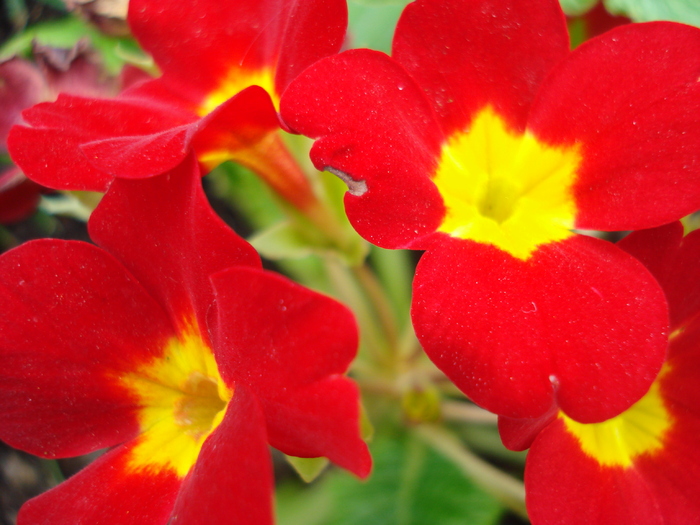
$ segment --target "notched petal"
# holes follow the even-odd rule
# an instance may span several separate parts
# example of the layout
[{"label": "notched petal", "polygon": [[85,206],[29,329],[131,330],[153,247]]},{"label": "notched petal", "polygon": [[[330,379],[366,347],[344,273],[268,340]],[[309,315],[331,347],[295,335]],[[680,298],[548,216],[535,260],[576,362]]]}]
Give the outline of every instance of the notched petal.
[{"label": "notched petal", "polygon": [[355,196],[360,196],[364,195],[367,191],[367,185],[365,180],[358,180],[354,179],[351,175],[347,173],[328,166],[323,169],[329,172],[340,178],[348,187],[349,193]]}]

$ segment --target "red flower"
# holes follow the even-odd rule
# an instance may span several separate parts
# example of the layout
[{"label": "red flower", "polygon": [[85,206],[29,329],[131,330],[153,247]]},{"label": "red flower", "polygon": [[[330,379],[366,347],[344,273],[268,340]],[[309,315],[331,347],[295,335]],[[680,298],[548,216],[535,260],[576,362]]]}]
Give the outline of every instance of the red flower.
[{"label": "red flower", "polygon": [[575,233],[575,229],[620,230],[654,227],[677,219],[700,207],[700,30],[674,23],[639,24],[620,27],[570,52],[564,17],[556,0],[523,3],[515,0],[419,0],[407,6],[399,22],[393,44],[393,58],[368,50],[349,51],[314,64],[289,86],[281,102],[281,115],[292,129],[317,139],[311,156],[318,169],[329,169],[350,182],[345,201],[348,216],[361,236],[382,247],[426,250],[415,275],[412,317],[418,337],[431,359],[473,400],[493,412],[514,417],[537,417],[556,405],[581,423],[605,420],[630,406],[646,392],[664,360],[668,323],[664,296],[657,283],[637,260],[605,241]]},{"label": "red flower", "polygon": [[208,0],[164,3],[152,0],[131,0],[128,21],[136,38],[153,57],[163,74],[160,78],[137,86],[111,101],[62,95],[55,103],[39,105],[23,114],[29,126],[15,128],[10,137],[10,150],[15,160],[33,180],[57,189],[86,189],[104,191],[113,178],[142,178],[165,172],[181,162],[192,148],[201,162],[209,169],[226,159],[234,159],[259,172],[278,191],[301,207],[307,205],[311,194],[308,183],[293,163],[278,137],[279,123],[275,107],[280,95],[292,78],[317,59],[337,51],[343,40],[347,17],[345,2],[341,0],[250,0],[231,2]]},{"label": "red flower", "polygon": [[86,243],[49,240],[30,242],[0,256],[0,412],[0,437],[10,445],[48,458],[78,455],[111,446],[110,450],[78,475],[26,504],[20,512],[19,523],[228,523],[257,525],[271,523],[272,473],[267,443],[290,455],[306,457],[324,456],[363,477],[370,469],[369,452],[359,436],[357,388],[343,374],[356,353],[357,333],[351,313],[338,303],[262,269],[253,249],[224,225],[206,204],[195,159],[191,156],[170,174],[139,181],[116,180],[89,222],[91,235],[101,248]]},{"label": "red flower", "polygon": [[524,449],[532,443],[526,462],[525,478],[528,512],[534,524],[617,524],[651,525],[695,523],[700,515],[700,452],[697,441],[700,430],[700,386],[697,379],[700,372],[700,271],[697,262],[700,257],[700,231],[695,231],[684,238],[680,223],[651,230],[634,233],[620,243],[628,252],[640,258],[660,281],[668,297],[672,330],[667,361],[647,394],[628,410],[605,422],[592,424],[576,423],[560,412],[548,421],[530,422],[531,427],[544,426],[541,432],[523,431],[528,424],[502,419],[500,423],[504,442],[512,449]]}]

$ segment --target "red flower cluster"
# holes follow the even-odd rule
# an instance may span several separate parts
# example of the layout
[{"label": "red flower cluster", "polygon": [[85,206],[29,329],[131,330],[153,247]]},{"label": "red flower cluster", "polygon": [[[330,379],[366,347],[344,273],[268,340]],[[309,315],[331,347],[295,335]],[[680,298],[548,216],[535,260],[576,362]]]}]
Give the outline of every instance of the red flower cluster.
[{"label": "red flower cluster", "polygon": [[684,238],[682,226],[676,224],[634,233],[619,242],[619,246],[642,261],[658,280],[665,291],[670,310],[671,328],[667,358],[661,372],[644,397],[624,412],[604,422],[591,424],[580,424],[559,411],[537,421],[519,421],[502,418],[499,422],[503,441],[509,448],[520,450],[530,447],[525,472],[529,514],[534,524],[585,524],[626,523],[642,525],[695,523],[700,515],[700,504],[697,497],[700,472],[700,453],[696,439],[700,432],[700,389],[697,378],[700,373],[700,268],[697,263],[700,258],[700,231],[694,231]]},{"label": "red flower cluster", "polygon": [[[359,434],[359,396],[355,384],[344,376],[358,349],[357,330],[351,311],[338,303],[262,269],[260,259],[251,246],[225,226],[208,205],[201,187],[201,169],[230,156],[255,168],[280,162],[276,100],[293,76],[316,59],[337,50],[343,39],[346,18],[344,1],[253,1],[228,4],[206,0],[168,5],[146,0],[130,1],[130,27],[164,72],[158,79],[143,81],[110,101],[62,94],[56,102],[40,104],[22,114],[27,125],[13,127],[9,140],[12,156],[32,179],[54,188],[109,190],[89,221],[90,236],[99,245],[53,240],[32,241],[0,256],[0,439],[17,448],[51,459],[110,449],[80,474],[24,505],[18,523],[208,523],[271,524],[273,482],[269,445],[297,457],[325,457],[363,478],[370,472],[371,458]],[[279,179],[280,188],[296,188],[294,180]]]},{"label": "red flower cluster", "polygon": [[364,478],[370,470],[370,456],[359,434],[357,388],[343,375],[357,352],[357,330],[351,313],[338,303],[263,270],[255,250],[224,225],[207,204],[193,156],[168,174],[140,181],[116,180],[89,222],[91,235],[101,248],[80,242],[45,240],[27,243],[0,257],[0,333],[0,438],[13,446],[48,458],[74,456],[111,446],[111,450],[73,478],[23,506],[18,523],[165,523],[169,520],[187,523],[235,523],[258,525],[272,522],[272,476],[268,444],[295,457],[326,457]]},{"label": "red flower cluster", "polygon": [[342,43],[347,22],[347,9],[344,0],[268,0],[227,3],[210,0],[199,0],[171,4],[166,8],[151,0],[130,0],[128,21],[134,35],[163,73],[160,77],[133,87],[114,99],[97,99],[63,95],[54,103],[38,105],[22,114],[28,126],[15,127],[8,139],[13,158],[33,180],[50,188],[105,191],[114,178],[145,178],[165,172],[180,163],[193,149],[206,171],[225,160],[233,159],[255,170],[286,198],[303,208],[311,198],[307,181],[289,157],[278,136],[279,123],[275,107],[286,86],[299,72],[319,58],[337,51]]},{"label": "red flower cluster", "polygon": [[[407,6],[398,24],[391,57],[372,50],[340,52],[347,16],[343,0],[247,0],[231,3],[202,0],[165,6],[153,0],[130,0],[128,23],[163,73],[108,100],[65,95],[24,112],[24,123],[9,134],[10,153],[31,179],[53,188],[108,191],[89,223],[93,244],[48,240],[30,242],[0,257],[0,439],[43,457],[73,456],[103,448],[111,449],[77,476],[25,505],[19,523],[272,523],[270,445],[292,456],[324,457],[364,478],[372,463],[358,430],[358,391],[345,374],[357,350],[357,331],[351,313],[340,304],[263,270],[256,252],[216,217],[202,193],[200,176],[221,161],[233,159],[255,170],[302,211],[314,198],[308,182],[282,145],[278,130],[289,129],[316,139],[311,155],[315,165],[347,181],[346,211],[357,232],[380,247],[425,250],[416,271],[411,315],[415,331],[428,356],[471,400],[499,415],[502,440],[511,449],[531,448],[525,471],[529,510],[535,523],[688,523],[700,513],[697,501],[700,349],[700,233],[683,236],[680,225],[662,226],[700,209],[700,29],[664,22],[620,26],[570,51],[565,18],[556,0],[417,0]],[[581,232],[647,229],[615,245]]]},{"label": "red flower cluster", "polygon": [[414,280],[412,318],[419,339],[431,359],[475,402],[501,415],[518,418],[537,417],[557,407],[580,423],[600,422],[620,413],[645,394],[664,361],[668,332],[666,305],[661,288],[641,263],[610,243],[577,233],[579,229],[622,230],[653,227],[675,220],[700,208],[700,166],[698,161],[700,92],[700,30],[674,23],[633,24],[615,29],[570,52],[565,19],[556,0],[525,3],[513,0],[418,0],[406,7],[395,32],[392,57],[369,50],[349,51],[318,61],[289,86],[281,102],[281,114],[291,129],[317,139],[311,154],[317,168],[333,171],[350,183],[345,203],[348,216],[359,233],[380,247],[424,249]]}]

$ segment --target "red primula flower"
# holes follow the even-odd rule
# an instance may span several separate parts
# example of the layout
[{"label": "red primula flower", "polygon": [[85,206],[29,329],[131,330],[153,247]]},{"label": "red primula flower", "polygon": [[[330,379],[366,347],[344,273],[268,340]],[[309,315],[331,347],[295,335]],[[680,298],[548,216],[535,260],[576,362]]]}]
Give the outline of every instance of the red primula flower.
[{"label": "red primula flower", "polygon": [[[671,316],[671,331],[668,358],[659,375],[646,395],[628,410],[602,423],[580,424],[560,412],[548,420],[527,423],[501,419],[502,438],[508,447],[521,450],[531,445],[526,462],[525,479],[528,512],[534,524],[606,524],[654,525],[696,523],[700,514],[700,452],[697,441],[700,430],[700,279],[700,230],[683,237],[682,227],[677,224],[632,234],[620,243],[621,247],[641,259],[659,280],[667,295]],[[537,434],[537,426],[545,428]]]},{"label": "red primula flower", "polygon": [[575,229],[622,230],[652,227],[678,219],[700,207],[700,30],[674,23],[639,24],[620,27],[570,52],[564,17],[556,0],[525,2],[513,0],[419,0],[407,6],[399,22],[393,44],[393,58],[370,50],[349,51],[317,62],[289,86],[281,102],[281,116],[293,130],[317,139],[311,154],[316,167],[333,171],[350,183],[344,205],[358,233],[381,247],[425,249],[415,275],[412,317],[417,335],[431,359],[473,400],[493,412],[513,417],[538,417],[556,405],[580,422],[602,421],[629,407],[645,393],[663,363],[667,341],[667,312],[662,290],[641,263],[610,243],[575,233]]},{"label": "red primula flower", "polygon": [[338,303],[262,269],[254,249],[225,226],[207,205],[193,156],[167,175],[138,181],[117,180],[90,220],[91,235],[101,248],[82,242],[43,240],[28,243],[0,256],[0,438],[13,446],[47,458],[80,455],[109,446],[110,450],[79,474],[26,504],[20,511],[18,524],[49,523],[56,524],[231,523],[257,525],[271,523],[272,472],[268,444],[293,456],[326,457],[360,476],[367,476],[371,464],[367,448],[359,436],[358,390],[343,374],[356,353],[357,331],[351,312]]},{"label": "red primula flower", "polygon": [[226,159],[233,159],[260,173],[278,192],[302,208],[309,203],[311,192],[308,183],[285,149],[278,134],[279,124],[275,107],[281,94],[291,79],[316,60],[337,51],[342,44],[347,23],[347,9],[344,0],[243,0],[232,2],[209,0],[164,3],[154,0],[130,0],[128,19],[134,35],[162,71],[162,77],[135,87],[111,101],[62,95],[55,103],[38,105],[23,114],[27,126],[15,128],[10,137],[10,150],[13,158],[30,178],[44,185],[59,189],[84,189],[104,191],[113,178],[143,178],[165,172],[181,162],[191,149],[195,150],[201,163],[209,169]]}]

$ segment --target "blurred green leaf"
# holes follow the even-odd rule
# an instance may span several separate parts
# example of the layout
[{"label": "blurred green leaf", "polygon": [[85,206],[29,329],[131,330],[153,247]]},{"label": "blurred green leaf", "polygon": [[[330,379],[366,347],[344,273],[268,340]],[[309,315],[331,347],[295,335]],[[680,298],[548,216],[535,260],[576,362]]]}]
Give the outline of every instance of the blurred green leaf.
[{"label": "blurred green leaf", "polygon": [[561,7],[567,16],[579,16],[583,14],[592,9],[594,5],[599,1],[597,0],[560,0]]},{"label": "blurred green leaf", "polygon": [[294,456],[285,455],[284,457],[288,462],[305,482],[309,483],[316,479],[323,471],[329,463],[328,459],[324,457],[310,458],[302,458]]},{"label": "blurred green leaf", "polygon": [[65,4],[63,0],[40,0],[40,4],[41,3],[56,10],[66,12],[66,8]]},{"label": "blurred green leaf", "polygon": [[113,37],[101,33],[95,28],[77,17],[70,16],[34,25],[12,38],[0,48],[0,59],[16,55],[27,56],[31,53],[32,44],[34,40],[49,46],[67,48],[74,46],[81,38],[87,38],[94,49],[100,53],[106,70],[111,74],[118,74],[125,62],[126,49],[132,55],[140,52],[138,46],[132,39]]},{"label": "blurred green leaf", "polygon": [[401,13],[408,1],[400,0],[349,0],[348,4],[349,20],[349,27],[348,31],[350,48],[368,48],[390,53],[394,29]]},{"label": "blurred green leaf", "polygon": [[325,525],[422,525],[430,524],[449,525],[491,525],[497,523],[502,513],[501,505],[491,496],[475,486],[458,468],[428,447],[423,442],[409,436],[401,436],[394,439],[384,437],[376,439],[371,448],[374,460],[374,470],[369,480],[363,483],[341,471],[334,472],[326,480],[333,495],[333,503],[327,519],[321,522]]},{"label": "blurred green leaf", "polygon": [[605,8],[613,14],[626,16],[637,22],[641,22],[657,20],[666,20],[680,22],[696,26],[700,26],[700,0],[604,0]]}]

